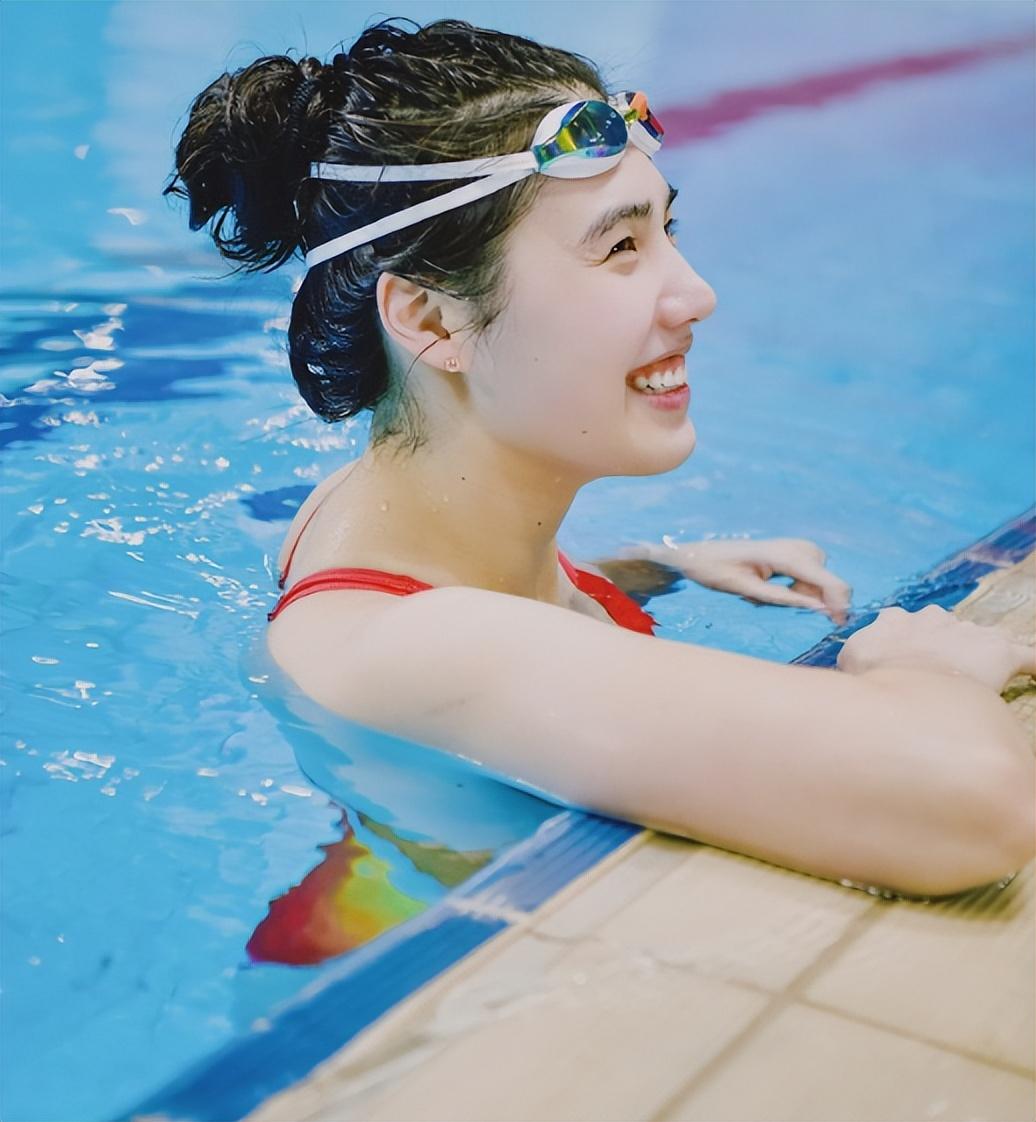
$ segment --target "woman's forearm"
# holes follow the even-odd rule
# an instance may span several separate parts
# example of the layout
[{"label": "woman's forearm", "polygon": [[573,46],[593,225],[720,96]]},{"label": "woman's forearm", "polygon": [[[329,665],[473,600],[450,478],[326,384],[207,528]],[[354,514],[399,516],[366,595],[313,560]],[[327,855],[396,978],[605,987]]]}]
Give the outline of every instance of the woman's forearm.
[{"label": "woman's forearm", "polygon": [[965,890],[1013,874],[1033,853],[1033,761],[1023,730],[993,689],[976,682],[918,669],[882,669],[856,675],[837,671],[754,663],[737,676],[753,687],[734,697],[727,686],[735,674],[710,682],[711,721],[703,711],[691,716],[684,743],[660,754],[670,756],[668,786],[644,774],[645,805],[653,804],[664,815],[647,824],[818,875],[875,885],[906,894],[937,895]]},{"label": "woman's forearm", "polygon": [[[925,744],[934,757],[928,766],[940,769],[940,781],[950,779],[940,805],[934,805],[918,791],[918,812],[933,819],[934,870],[928,854],[929,870],[923,874],[907,860],[907,875],[920,877],[920,892],[926,877],[932,879],[928,892],[948,891],[1001,878],[1031,861],[1036,843],[1036,769],[1032,744],[1022,725],[994,689],[966,676],[892,665],[869,670],[860,677],[883,698],[900,710],[909,739]],[[936,875],[941,866],[944,882]]]},{"label": "woman's forearm", "polygon": [[[960,891],[1010,875],[1032,858],[1034,846],[1033,755],[1022,727],[994,690],[972,679],[917,668],[881,667],[859,675],[839,675],[856,696],[851,707],[840,702],[829,726],[834,737],[844,728],[844,744],[831,744],[831,768],[814,756],[815,776],[828,788],[820,794],[814,816],[824,818],[830,841],[811,858],[810,870],[873,884],[912,894],[937,895]],[[845,728],[845,716],[861,721],[862,737]],[[793,816],[788,817],[790,845],[800,844]],[[803,767],[810,767],[809,748],[804,746]],[[810,814],[805,800],[800,812]]]}]

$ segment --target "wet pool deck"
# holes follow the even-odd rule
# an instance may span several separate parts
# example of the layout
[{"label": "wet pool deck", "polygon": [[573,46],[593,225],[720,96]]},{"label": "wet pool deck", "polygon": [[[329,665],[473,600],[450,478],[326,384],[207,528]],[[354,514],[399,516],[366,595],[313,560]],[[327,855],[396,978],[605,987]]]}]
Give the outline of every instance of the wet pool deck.
[{"label": "wet pool deck", "polygon": [[[1034,893],[1032,864],[1004,890],[986,889],[934,904],[887,900],[646,830],[530,915],[507,916],[514,925],[385,1016],[300,1083],[252,1112],[251,1122],[492,1122],[678,1120],[762,1122],[911,1122],[931,1119],[1030,1122],[1036,1115],[1034,1080]],[[1032,641],[1036,554],[1021,564],[993,572],[955,609],[959,615]],[[1004,693],[1018,718],[1036,737],[1036,687],[1020,678]]]}]

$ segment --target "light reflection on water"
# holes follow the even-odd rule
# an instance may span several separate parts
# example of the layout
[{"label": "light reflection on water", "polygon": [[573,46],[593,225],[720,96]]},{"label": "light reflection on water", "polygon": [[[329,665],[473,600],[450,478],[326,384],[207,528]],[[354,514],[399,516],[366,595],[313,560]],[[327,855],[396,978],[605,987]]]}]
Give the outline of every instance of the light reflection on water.
[{"label": "light reflection on water", "polygon": [[[70,1063],[117,1044],[127,1064],[115,1087],[73,1091],[76,1114],[101,1116],[170,1076],[302,986],[320,962],[419,912],[505,845],[526,836],[557,808],[495,784],[456,775],[439,786],[453,798],[429,800],[437,769],[419,757],[378,773],[370,744],[364,765],[349,764],[340,747],[326,760],[328,740],[285,728],[269,698],[268,671],[242,660],[260,641],[275,591],[269,561],[296,503],[281,501],[358,448],[359,426],[324,426],[300,408],[275,356],[280,325],[262,300],[213,312],[190,290],[161,302],[162,332],[151,331],[154,302],[120,302],[118,323],[93,301],[8,305],[7,315],[22,367],[6,374],[5,437],[5,727],[22,732],[4,759],[5,904],[16,921],[5,938],[6,961],[23,964],[6,978],[7,1017],[19,1026],[19,1047],[53,1056],[55,1039]],[[68,1090],[49,1100],[34,1083],[28,1110],[50,1118],[67,1110]],[[110,355],[103,379],[78,372],[97,369],[96,347]],[[52,370],[51,354],[62,354],[65,376]],[[352,733],[353,756],[366,741]]]},{"label": "light reflection on water", "polygon": [[[363,424],[327,426],[309,416],[288,381],[283,354],[290,273],[214,283],[212,258],[163,221],[154,193],[168,168],[136,150],[113,198],[96,178],[107,148],[80,116],[33,128],[71,154],[73,199],[54,194],[63,176],[40,177],[39,228],[10,243],[8,264],[26,281],[3,298],[0,446],[3,450],[4,734],[0,789],[4,851],[5,1070],[10,1117],[105,1117],[249,1025],[310,978],[312,970],[249,962],[245,949],[276,898],[319,909],[321,877],[364,867],[382,895],[355,901],[347,940],[370,936],[381,919],[411,914],[514,835],[520,836],[554,810],[525,795],[432,767],[429,757],[339,727],[351,751],[279,709],[263,669],[250,661],[275,595],[271,558],[305,489],[363,447]],[[722,535],[815,537],[864,606],[1029,504],[1033,281],[1024,247],[1032,244],[1031,142],[1016,118],[1032,96],[1026,60],[916,86],[911,114],[894,88],[811,115],[783,114],[699,149],[666,152],[663,171],[685,189],[684,250],[721,296],[717,316],[699,329],[692,364],[699,451],[664,480],[601,480],[578,499],[562,546],[576,557],[604,557],[630,539]],[[667,636],[784,660],[811,646],[825,631],[817,616],[764,609],[687,587],[652,604]],[[185,106],[193,46],[147,62],[153,98],[156,66]],[[713,33],[727,82],[754,62],[723,29]],[[79,264],[29,268],[45,237]],[[328,791],[349,808],[346,826]],[[111,150],[132,149],[123,130]]]}]

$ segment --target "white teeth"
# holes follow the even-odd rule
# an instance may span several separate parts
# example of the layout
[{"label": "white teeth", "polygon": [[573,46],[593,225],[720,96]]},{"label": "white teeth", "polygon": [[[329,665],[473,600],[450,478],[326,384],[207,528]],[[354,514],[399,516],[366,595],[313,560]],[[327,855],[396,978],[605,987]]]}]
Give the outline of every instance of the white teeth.
[{"label": "white teeth", "polygon": [[633,380],[633,387],[637,390],[643,392],[662,392],[686,384],[686,370],[681,360],[678,364],[664,371],[656,370],[649,375],[639,374]]}]

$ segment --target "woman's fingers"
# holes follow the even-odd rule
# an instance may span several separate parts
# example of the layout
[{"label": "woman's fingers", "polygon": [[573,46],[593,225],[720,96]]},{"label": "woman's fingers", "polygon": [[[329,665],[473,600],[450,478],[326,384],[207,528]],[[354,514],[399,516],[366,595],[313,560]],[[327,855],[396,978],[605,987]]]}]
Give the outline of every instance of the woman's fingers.
[{"label": "woman's fingers", "polygon": [[807,608],[813,610],[826,611],[826,606],[821,596],[798,590],[792,587],[771,583],[754,574],[747,572],[740,572],[729,577],[724,583],[725,590],[755,602]]},{"label": "woman's fingers", "polygon": [[841,624],[846,621],[851,594],[851,590],[847,584],[842,588],[832,585],[826,589],[812,583],[800,581],[794,581],[791,586],[792,591],[798,592],[819,602],[821,609],[831,616],[834,621]]},{"label": "woman's fingers", "polygon": [[765,583],[763,587],[763,593],[759,598],[765,602],[784,606],[808,608],[808,609],[828,613],[829,608],[822,598],[797,591],[793,588],[781,585]]},{"label": "woman's fingers", "polygon": [[822,602],[822,609],[828,612],[839,623],[844,623],[851,600],[852,589],[848,584],[825,567],[822,562],[816,559],[816,555],[805,555],[801,553],[797,556],[789,559],[782,567],[782,571],[793,578],[793,590],[801,589],[804,594],[816,596]]}]

